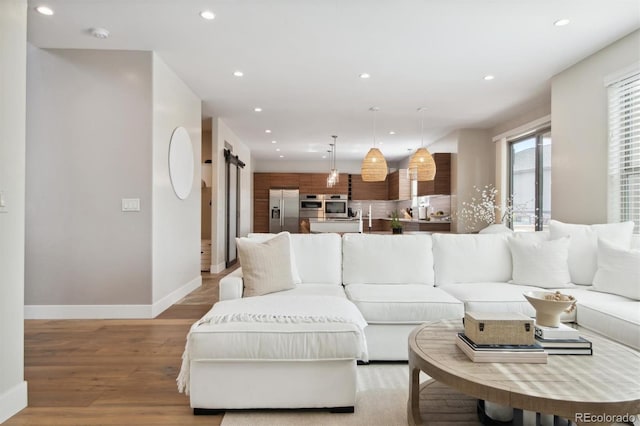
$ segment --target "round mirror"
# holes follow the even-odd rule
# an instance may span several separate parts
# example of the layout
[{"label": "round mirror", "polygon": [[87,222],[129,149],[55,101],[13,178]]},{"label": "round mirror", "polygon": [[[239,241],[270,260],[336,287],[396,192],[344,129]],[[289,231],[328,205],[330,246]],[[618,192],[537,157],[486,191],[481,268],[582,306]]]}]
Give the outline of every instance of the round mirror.
[{"label": "round mirror", "polygon": [[169,151],[169,172],[172,185],[177,197],[181,199],[186,199],[189,195],[193,186],[194,170],[194,155],[192,143],[187,130],[183,127],[177,127],[173,132],[170,142]]}]

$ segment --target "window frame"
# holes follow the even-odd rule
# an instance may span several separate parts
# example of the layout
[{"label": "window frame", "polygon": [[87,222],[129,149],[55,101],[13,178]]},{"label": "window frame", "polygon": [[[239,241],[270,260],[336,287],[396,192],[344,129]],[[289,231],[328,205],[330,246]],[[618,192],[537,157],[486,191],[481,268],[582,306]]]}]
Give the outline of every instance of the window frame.
[{"label": "window frame", "polygon": [[[535,138],[535,161],[534,168],[535,180],[534,195],[535,193],[534,208],[535,219],[534,228],[535,231],[542,231],[544,227],[543,206],[544,171],[543,152],[543,136],[548,133],[551,133],[551,125],[545,125],[545,126],[534,129],[529,132],[507,140],[507,159],[507,170],[508,174],[507,179],[509,198],[508,196],[507,203],[512,204],[514,186],[513,177],[514,176],[513,169],[514,165],[513,150],[513,146],[518,143],[528,139]],[[506,224],[513,230],[514,225],[511,216]]]}]

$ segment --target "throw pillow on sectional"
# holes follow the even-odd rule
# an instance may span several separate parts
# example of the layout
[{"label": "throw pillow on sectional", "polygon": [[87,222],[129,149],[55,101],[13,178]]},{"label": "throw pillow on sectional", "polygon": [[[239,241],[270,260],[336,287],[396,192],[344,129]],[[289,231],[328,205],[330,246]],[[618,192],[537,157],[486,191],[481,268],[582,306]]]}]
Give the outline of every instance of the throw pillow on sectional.
[{"label": "throw pillow on sectional", "polygon": [[636,300],[640,300],[640,250],[627,250],[623,248],[615,246],[603,240],[598,240],[598,268],[593,281],[593,287],[589,290],[615,294]]},{"label": "throw pillow on sectional", "polygon": [[566,236],[571,236],[569,251],[569,268],[572,283],[583,285],[591,285],[597,268],[597,250],[599,238],[607,241],[612,244],[626,249],[630,248],[634,224],[632,221],[619,223],[587,225],[573,224],[566,224],[552,219],[549,223],[549,228],[551,239],[555,239]]},{"label": "throw pillow on sectional", "polygon": [[536,241],[519,238],[511,237],[508,242],[511,250],[513,268],[511,284],[527,285],[545,288],[560,288],[573,287],[570,276],[568,262],[570,241],[570,237],[563,237],[555,240],[543,241]]},{"label": "throw pillow on sectional", "polygon": [[291,246],[289,233],[283,232],[264,242],[256,242],[246,238],[237,238],[238,255],[243,272],[244,290],[243,297],[257,296],[295,288],[291,267]]}]

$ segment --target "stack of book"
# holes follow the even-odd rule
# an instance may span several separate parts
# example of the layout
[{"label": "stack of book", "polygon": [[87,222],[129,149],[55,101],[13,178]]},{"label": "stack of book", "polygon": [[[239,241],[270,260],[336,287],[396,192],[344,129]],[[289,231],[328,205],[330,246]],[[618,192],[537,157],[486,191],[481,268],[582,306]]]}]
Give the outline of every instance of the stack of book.
[{"label": "stack of book", "polygon": [[476,344],[467,336],[463,333],[458,333],[456,339],[456,344],[469,358],[472,362],[493,362],[516,363],[547,363],[547,354],[543,348],[537,342],[533,345],[514,345],[492,344]]},{"label": "stack of book", "polygon": [[578,330],[561,323],[559,327],[546,327],[535,324],[535,338],[537,343],[549,354],[554,355],[558,354],[565,355],[593,355],[592,343],[588,340],[580,336]]}]

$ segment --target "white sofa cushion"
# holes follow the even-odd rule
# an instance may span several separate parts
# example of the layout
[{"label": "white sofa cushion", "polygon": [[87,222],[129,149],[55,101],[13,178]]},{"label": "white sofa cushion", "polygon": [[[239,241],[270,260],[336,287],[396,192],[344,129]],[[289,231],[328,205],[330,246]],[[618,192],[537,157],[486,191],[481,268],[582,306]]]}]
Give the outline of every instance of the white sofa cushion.
[{"label": "white sofa cushion", "polygon": [[382,285],[352,284],[345,287],[348,298],[358,307],[369,324],[379,323],[388,324],[417,324],[427,321],[446,319],[458,319],[464,317],[464,304],[439,288],[419,284],[397,285]]},{"label": "white sofa cushion", "polygon": [[555,240],[535,242],[519,238],[509,238],[509,244],[511,251],[513,267],[512,279],[510,283],[521,285],[527,285],[545,288],[560,288],[574,286],[570,282],[570,277],[568,265],[568,253],[570,241],[570,237],[563,237]]},{"label": "white sofa cushion", "polygon": [[434,285],[432,243],[431,236],[426,234],[402,235],[349,234],[344,234],[343,239],[343,280],[345,285],[354,284],[417,284]]},{"label": "white sofa cushion", "polygon": [[433,234],[433,251],[436,286],[455,283],[493,282],[506,282],[510,280],[512,275],[512,265],[511,254],[508,243],[508,234]]},{"label": "white sofa cushion", "polygon": [[258,361],[263,360],[311,360],[334,359],[359,359],[361,354],[359,331],[355,325],[344,323],[317,323],[310,322],[297,324],[283,323],[239,323],[205,324],[192,331],[189,342],[191,360],[213,360],[226,359]]},{"label": "white sofa cushion", "polygon": [[327,233],[325,234],[291,234],[292,250],[300,277],[302,283],[316,283],[333,284],[338,286],[342,284],[342,238],[337,234]]},{"label": "white sofa cushion", "polygon": [[598,247],[598,268],[594,277],[592,290],[600,292],[611,293],[630,298],[636,300],[640,300],[640,250],[628,250],[616,247],[603,240],[599,240]]},{"label": "white sofa cushion", "polygon": [[295,288],[291,268],[291,248],[290,235],[286,233],[281,233],[265,242],[256,242],[246,238],[237,238],[238,255],[242,269],[244,284],[244,297],[257,296],[273,292]]},{"label": "white sofa cushion", "polygon": [[640,350],[640,302],[619,295],[590,291],[590,287],[578,287],[571,289],[563,289],[562,292],[573,295],[577,301],[577,321],[579,325],[599,333],[612,339]]},{"label": "white sofa cushion", "polygon": [[266,294],[265,297],[297,296],[332,296],[345,298],[346,296],[343,286],[333,285],[328,285],[325,283],[304,283],[298,285],[293,289]]},{"label": "white sofa cushion", "polygon": [[[481,282],[479,283],[457,284],[444,285],[439,287],[440,288],[454,297],[464,302],[466,311],[493,312],[517,312],[531,317],[535,317],[535,310],[529,302],[524,298],[523,293],[531,291],[540,291],[540,287],[516,285],[498,282]],[[562,315],[560,319],[564,322],[575,321],[575,310],[571,313]],[[561,292],[565,293],[564,288]]]},{"label": "white sofa cushion", "polygon": [[630,222],[591,225],[567,224],[554,220],[550,220],[549,225],[551,239],[556,239],[565,236],[571,236],[569,251],[569,268],[571,276],[571,280],[574,284],[591,285],[597,268],[597,246],[599,238],[626,249],[630,248],[634,223]]}]

